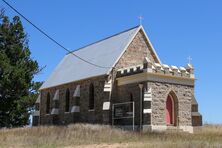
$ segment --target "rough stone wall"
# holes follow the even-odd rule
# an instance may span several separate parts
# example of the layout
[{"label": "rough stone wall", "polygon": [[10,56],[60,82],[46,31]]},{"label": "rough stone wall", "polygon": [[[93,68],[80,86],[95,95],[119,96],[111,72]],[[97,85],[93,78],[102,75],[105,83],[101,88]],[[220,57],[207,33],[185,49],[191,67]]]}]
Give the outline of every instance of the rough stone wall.
[{"label": "rough stone wall", "polygon": [[[40,124],[52,124],[53,122],[52,115],[48,114],[46,114],[46,103],[47,93],[49,92],[51,97],[50,98],[50,113],[53,107],[53,98],[56,91],[57,90],[59,90],[59,114],[58,116],[59,124],[66,124],[74,122],[83,122],[98,123],[102,123],[102,108],[103,102],[106,98],[107,96],[104,91],[103,91],[106,78],[106,76],[99,76],[101,77],[97,77],[80,81],[67,84],[47,89],[41,91],[41,95],[40,116]],[[80,116],[79,121],[75,120],[73,115],[71,112],[71,108],[74,104],[75,101],[73,95],[77,85],[80,85]],[[95,105],[93,111],[89,111],[89,86],[92,82],[94,86],[94,101]],[[70,97],[69,112],[65,112],[65,104],[66,90],[69,89],[70,93]]]},{"label": "rough stone wall", "polygon": [[161,83],[155,82],[148,82],[148,88],[152,88],[152,117],[151,121],[153,125],[166,125],[165,114],[165,109],[166,101],[168,94],[172,91],[174,92],[177,98],[178,107],[179,125],[180,126],[190,126],[192,125],[191,116],[191,101],[194,91],[193,87],[189,86],[178,85],[174,84]]},{"label": "rough stone wall", "polygon": [[144,58],[147,57],[151,60],[150,61],[154,63],[155,62],[157,63],[158,61],[155,57],[153,51],[152,53],[151,47],[146,39],[146,38],[143,32],[141,31],[140,30],[133,40],[125,52],[117,63],[116,66],[116,68],[121,68],[135,65],[143,63]]},{"label": "rough stone wall", "polygon": [[[193,87],[166,83],[152,82],[144,82],[144,89],[146,90],[150,88],[152,88],[152,97],[151,110],[152,108],[151,123],[153,125],[161,125],[165,126],[166,124],[165,114],[166,102],[167,97],[171,91],[175,93],[175,96],[172,97],[177,97],[175,101],[175,112],[176,116],[179,116],[179,120],[175,119],[176,125],[178,121],[178,126],[192,126],[191,111],[191,101],[193,93]],[[139,126],[140,116],[140,90],[138,86],[139,83],[132,83],[134,84],[121,85],[116,88],[112,98],[112,103],[118,103],[130,101],[130,93],[134,94],[133,95],[133,99],[135,102],[135,124]]]},{"label": "rough stone wall", "polygon": [[103,100],[107,98],[104,97],[108,97],[105,94],[104,90],[103,92],[105,82],[105,78],[98,78],[100,79],[95,79],[93,85],[94,83],[94,96],[95,100],[94,103],[95,103],[94,107],[94,111],[89,111],[89,107],[88,109],[89,103],[89,86],[91,82],[90,80],[86,81],[84,85],[81,85],[80,98],[80,110],[81,110],[80,114],[80,118],[82,122],[100,123],[102,123],[102,112]]}]

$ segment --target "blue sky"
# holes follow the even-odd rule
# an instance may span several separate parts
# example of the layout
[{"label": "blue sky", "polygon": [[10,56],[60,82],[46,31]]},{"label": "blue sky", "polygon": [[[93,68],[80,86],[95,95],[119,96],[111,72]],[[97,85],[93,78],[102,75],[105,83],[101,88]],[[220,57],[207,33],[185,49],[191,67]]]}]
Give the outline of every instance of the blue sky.
[{"label": "blue sky", "polygon": [[[185,66],[188,62],[187,58],[191,55],[197,80],[196,82],[195,91],[196,98],[199,103],[199,109],[203,116],[204,123],[222,123],[222,67],[222,12],[222,1],[218,0],[188,0],[184,1],[180,0],[171,0],[167,1],[161,0],[114,0],[110,1],[98,0],[82,0],[77,1],[65,0],[47,1],[43,0],[33,1],[28,0],[16,1],[9,0],[7,1],[15,7],[34,23],[57,40],[67,48],[73,50],[108,36],[135,26],[139,24],[138,16],[143,15],[143,25],[152,43],[163,63],[180,66]],[[66,53],[65,51],[53,43],[22,19],[25,30],[28,34],[30,48],[32,53],[32,57],[38,61],[41,66],[47,66],[42,73],[38,74],[35,78],[36,81],[44,81],[53,70],[58,63]],[[7,15],[12,16],[17,15],[1,1],[0,6],[5,7]]]}]

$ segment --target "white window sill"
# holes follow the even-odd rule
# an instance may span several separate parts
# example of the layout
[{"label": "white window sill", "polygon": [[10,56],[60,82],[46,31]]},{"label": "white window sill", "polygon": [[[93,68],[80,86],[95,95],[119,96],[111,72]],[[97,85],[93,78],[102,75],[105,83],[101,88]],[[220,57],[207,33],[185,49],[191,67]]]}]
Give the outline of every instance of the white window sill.
[{"label": "white window sill", "polygon": [[94,109],[91,109],[87,111],[91,112],[94,112],[96,110]]}]

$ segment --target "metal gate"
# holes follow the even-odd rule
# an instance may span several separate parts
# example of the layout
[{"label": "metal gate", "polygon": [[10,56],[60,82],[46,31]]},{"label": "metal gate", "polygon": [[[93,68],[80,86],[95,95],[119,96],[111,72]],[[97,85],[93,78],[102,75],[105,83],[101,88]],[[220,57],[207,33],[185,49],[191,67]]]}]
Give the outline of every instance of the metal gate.
[{"label": "metal gate", "polygon": [[116,103],[112,104],[112,126],[114,126],[114,121],[118,119],[132,119],[132,126],[134,131],[135,127],[135,103],[133,102],[124,102],[122,103]]}]

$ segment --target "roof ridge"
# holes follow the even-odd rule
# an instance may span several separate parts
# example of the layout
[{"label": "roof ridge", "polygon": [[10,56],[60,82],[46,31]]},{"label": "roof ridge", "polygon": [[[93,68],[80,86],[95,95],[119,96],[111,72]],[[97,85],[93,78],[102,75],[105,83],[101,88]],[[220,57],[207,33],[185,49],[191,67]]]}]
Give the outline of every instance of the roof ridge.
[{"label": "roof ridge", "polygon": [[85,48],[86,47],[87,47],[100,42],[108,39],[123,33],[127,32],[136,28],[140,27],[140,25],[137,25],[137,26],[129,28],[129,29],[122,31],[117,33],[104,38],[96,41],[94,42],[81,47],[71,51],[70,52],[65,55],[67,55],[74,52],[78,51]]}]

